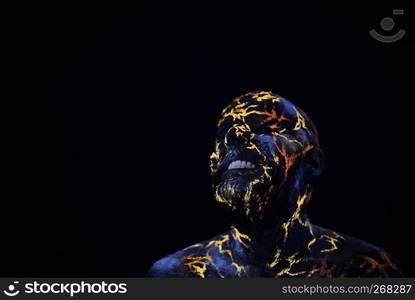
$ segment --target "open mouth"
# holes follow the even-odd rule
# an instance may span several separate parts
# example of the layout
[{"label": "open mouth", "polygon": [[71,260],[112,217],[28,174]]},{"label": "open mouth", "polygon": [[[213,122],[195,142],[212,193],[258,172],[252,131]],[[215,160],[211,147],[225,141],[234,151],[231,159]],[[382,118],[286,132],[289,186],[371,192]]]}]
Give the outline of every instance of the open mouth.
[{"label": "open mouth", "polygon": [[227,170],[223,173],[222,178],[225,179],[229,179],[241,176],[253,174],[257,172],[258,172],[258,170],[257,165],[249,161],[243,160],[236,160],[231,162],[228,166]]}]

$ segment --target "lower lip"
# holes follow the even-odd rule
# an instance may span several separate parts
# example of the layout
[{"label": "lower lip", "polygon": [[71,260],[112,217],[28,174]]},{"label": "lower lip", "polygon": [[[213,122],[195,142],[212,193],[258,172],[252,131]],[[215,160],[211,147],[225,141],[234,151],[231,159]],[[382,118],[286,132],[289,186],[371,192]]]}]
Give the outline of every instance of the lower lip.
[{"label": "lower lip", "polygon": [[239,168],[234,168],[236,169],[231,169],[226,171],[223,175],[224,180],[225,179],[229,179],[242,176],[255,174],[256,172],[257,174],[258,170],[257,168],[253,169]]}]

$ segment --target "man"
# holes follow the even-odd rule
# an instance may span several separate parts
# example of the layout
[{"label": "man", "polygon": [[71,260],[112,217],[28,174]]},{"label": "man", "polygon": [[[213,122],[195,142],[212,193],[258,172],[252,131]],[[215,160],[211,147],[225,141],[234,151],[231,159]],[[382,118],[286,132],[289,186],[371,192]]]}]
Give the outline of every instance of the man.
[{"label": "man", "polygon": [[251,92],[234,99],[230,105],[223,110],[218,125],[215,150],[211,156],[211,171],[213,179],[213,188],[216,201],[230,212],[232,226],[229,231],[203,242],[191,246],[170,255],[156,262],[147,273],[148,277],[348,277],[378,277],[401,276],[400,271],[391,256],[384,251],[363,241],[316,226],[311,224],[307,217],[306,208],[310,200],[315,182],[323,169],[324,157],[319,145],[317,132],[311,120],[302,110],[283,98],[270,92]]}]

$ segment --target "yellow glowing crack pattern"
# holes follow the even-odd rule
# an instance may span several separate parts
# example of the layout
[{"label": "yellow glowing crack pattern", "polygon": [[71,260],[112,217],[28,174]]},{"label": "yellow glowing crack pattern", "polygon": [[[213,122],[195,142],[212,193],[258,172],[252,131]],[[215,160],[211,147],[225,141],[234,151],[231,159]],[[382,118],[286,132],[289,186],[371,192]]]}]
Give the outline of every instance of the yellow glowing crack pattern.
[{"label": "yellow glowing crack pattern", "polygon": [[[306,208],[311,199],[313,188],[309,183],[304,171],[306,158],[309,152],[318,151],[319,143],[317,132],[310,118],[299,108],[287,100],[269,91],[261,91],[247,93],[236,98],[224,109],[218,122],[218,132],[213,153],[210,157],[210,170],[214,179],[213,192],[215,200],[229,211],[239,217],[229,231],[201,243],[197,243],[160,260],[149,270],[149,276],[158,277],[221,277],[378,277],[401,276],[401,272],[392,257],[384,251],[368,244],[327,229],[311,224],[306,213]],[[255,165],[253,169],[229,169],[230,163],[236,161],[248,161]],[[266,229],[270,232],[264,239],[258,233],[269,218],[275,218],[274,228]],[[262,248],[263,258],[254,254]],[[284,200],[284,206],[277,205]]]},{"label": "yellow glowing crack pattern", "polygon": [[297,130],[304,129],[311,135],[313,134],[310,130],[306,125],[306,121],[303,115],[294,107],[295,112],[296,110],[297,118],[297,122],[294,128],[294,130]]},{"label": "yellow glowing crack pattern", "polygon": [[289,231],[290,227],[294,226],[295,222],[297,222],[302,226],[307,226],[307,222],[303,220],[301,214],[300,216],[301,209],[304,204],[307,194],[302,195],[304,196],[300,196],[296,203],[297,205],[295,211],[291,217],[287,221],[282,224],[282,228],[284,229],[284,241],[285,243],[288,237]]},{"label": "yellow glowing crack pattern", "polygon": [[[250,241],[249,236],[242,234],[234,227],[231,234],[227,234],[220,236],[220,238],[209,241],[203,248],[203,255],[199,256],[188,255],[181,258],[181,260],[186,267],[197,277],[205,278],[205,273],[208,269],[208,267],[216,272],[217,277],[224,277],[219,267],[215,265],[214,259],[211,253],[216,252],[221,259],[227,260],[230,266],[231,266],[236,277],[243,277],[246,271],[245,266],[241,265],[235,260],[231,249],[227,248],[231,237],[240,243],[245,247],[250,247],[243,240]],[[200,248],[200,244],[196,244],[194,247]]]},{"label": "yellow glowing crack pattern", "polygon": [[291,271],[294,266],[299,263],[303,261],[302,260],[301,258],[296,258],[299,254],[298,252],[290,256],[286,259],[288,263],[289,264],[287,268],[285,268],[276,274],[276,277],[280,277],[284,275],[287,275],[293,277],[307,273],[307,271],[306,270],[302,271],[294,272]]},{"label": "yellow glowing crack pattern", "polygon": [[339,249],[337,245],[340,239],[345,239],[344,237],[334,232],[333,231],[333,235],[331,236],[323,234],[320,238],[323,240],[327,241],[330,245],[331,247],[324,249],[321,250],[321,252],[331,252]]},{"label": "yellow glowing crack pattern", "polygon": [[232,235],[234,238],[236,240],[244,246],[244,247],[249,248],[249,246],[243,241],[245,240],[250,243],[251,239],[248,235],[240,233],[238,229],[236,227],[232,226]]}]

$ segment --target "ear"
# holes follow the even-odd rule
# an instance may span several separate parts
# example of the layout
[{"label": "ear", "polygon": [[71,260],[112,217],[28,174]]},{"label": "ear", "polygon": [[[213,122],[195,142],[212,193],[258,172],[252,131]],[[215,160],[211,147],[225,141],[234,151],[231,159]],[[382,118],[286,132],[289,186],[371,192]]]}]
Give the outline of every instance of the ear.
[{"label": "ear", "polygon": [[308,166],[308,170],[310,177],[315,179],[320,176],[321,173],[324,168],[325,163],[325,159],[324,154],[321,148],[320,147],[316,147],[311,150],[307,152],[305,159]]}]

